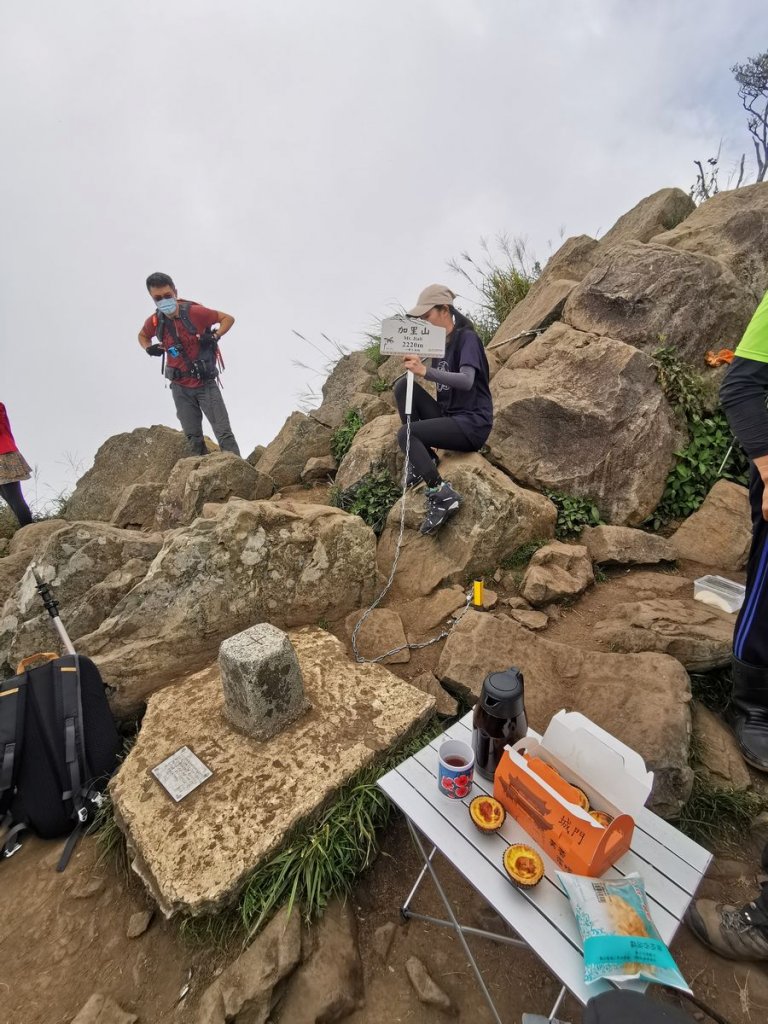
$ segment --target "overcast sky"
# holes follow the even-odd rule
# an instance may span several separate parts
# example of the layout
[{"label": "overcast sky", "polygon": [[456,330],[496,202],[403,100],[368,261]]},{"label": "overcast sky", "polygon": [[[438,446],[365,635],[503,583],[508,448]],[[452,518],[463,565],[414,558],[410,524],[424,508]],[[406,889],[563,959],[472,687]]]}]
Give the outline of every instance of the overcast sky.
[{"label": "overcast sky", "polygon": [[0,111],[2,118],[0,291],[1,399],[7,405],[18,444],[39,475],[25,490],[39,504],[73,482],[72,462],[88,468],[99,445],[112,434],[155,423],[177,426],[170,392],[135,337],[152,308],[143,281],[155,269],[172,274],[182,295],[233,314],[237,322],[225,341],[225,397],[243,454],[272,438],[309,386],[319,391],[327,358],[293,335],[294,329],[322,347],[322,334],[355,348],[374,317],[413,300],[425,284],[442,280],[473,298],[446,266],[448,259],[501,232],[523,237],[543,262],[564,234],[602,233],[637,200],[663,186],[689,188],[694,176],[693,158],[712,155],[721,137],[728,159],[749,146],[730,68],[768,45],[768,4],[761,0],[436,0],[216,0],[28,1],[0,6]]}]

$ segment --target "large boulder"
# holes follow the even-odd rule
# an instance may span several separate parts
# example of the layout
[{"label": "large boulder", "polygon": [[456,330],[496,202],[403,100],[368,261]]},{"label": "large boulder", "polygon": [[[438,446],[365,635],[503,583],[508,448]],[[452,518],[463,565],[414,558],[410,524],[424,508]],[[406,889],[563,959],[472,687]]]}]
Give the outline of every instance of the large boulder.
[{"label": "large boulder", "polygon": [[534,334],[525,334],[548,326],[560,317],[566,299],[578,282],[582,280],[593,267],[598,244],[594,238],[584,235],[569,238],[548,261],[539,277],[532,285],[526,297],[512,309],[497,331],[487,348],[503,363],[516,351],[530,343]]},{"label": "large boulder", "polygon": [[126,488],[134,484],[165,482],[177,461],[188,454],[185,434],[167,427],[155,425],[110,437],[97,451],[93,467],[80,478],[66,508],[65,516],[69,521],[88,520],[110,521]]},{"label": "large boulder", "polygon": [[676,659],[658,654],[624,655],[587,651],[541,638],[504,616],[469,611],[465,614],[445,644],[437,671],[438,678],[470,700],[477,701],[486,674],[518,665],[525,677],[525,700],[529,723],[536,731],[543,732],[552,716],[562,708],[579,711],[642,755],[655,777],[650,806],[658,813],[672,818],[679,811],[690,793],[694,775],[687,762],[691,730],[689,677]]},{"label": "large boulder", "polygon": [[296,503],[234,499],[223,506],[207,506],[205,517],[168,534],[148,576],[117,605],[102,626],[81,641],[80,649],[97,660],[105,679],[117,688],[113,706],[118,714],[134,713],[148,694],[213,659],[222,640],[257,623],[267,621],[281,628],[316,623],[323,617],[335,620],[370,602],[375,576],[375,535],[361,519],[330,507]]},{"label": "large boulder", "polygon": [[396,607],[410,643],[418,643],[439,632],[455,614],[468,603],[468,598],[462,586],[456,585],[438,590],[428,596],[408,601],[398,601]]},{"label": "large boulder", "polygon": [[627,527],[603,525],[595,527],[587,527],[581,532],[580,541],[587,549],[594,563],[606,565],[648,565],[666,561],[675,561],[676,554],[668,539],[640,530]]},{"label": "large boulder", "polygon": [[[350,639],[350,646],[354,635],[357,649],[361,657],[384,664],[406,663],[411,660],[402,620],[398,613],[392,609],[376,608],[365,615],[367,609],[360,609],[349,615],[345,621],[345,631]],[[392,651],[398,651],[385,657],[382,656]]]},{"label": "large boulder", "polygon": [[341,425],[347,410],[355,408],[360,396],[371,393],[373,380],[376,374],[376,365],[365,350],[350,353],[342,356],[334,366],[322,387],[323,400],[319,407],[311,412],[310,416],[328,428],[335,429]]},{"label": "large boulder", "polygon": [[570,295],[565,305],[562,320],[579,330],[620,340],[651,353],[663,345],[675,346],[682,358],[699,366],[708,350],[723,347],[735,348],[754,310],[754,300],[748,291],[725,265],[710,256],[695,254],[654,242],[645,243],[631,241],[615,244],[599,258],[594,268]]},{"label": "large boulder", "polygon": [[[48,583],[61,609],[63,620],[73,641],[98,628],[114,607],[146,574],[161,546],[162,536],[120,529],[104,523],[71,523],[51,534],[35,555],[38,574]],[[49,618],[36,591],[33,575],[27,570],[0,611],[0,663],[12,668],[21,658],[56,645],[57,639]]]},{"label": "large boulder", "polygon": [[206,503],[223,503],[235,496],[249,500],[262,500],[270,497],[274,489],[272,479],[264,473],[233,453],[221,452],[205,456],[194,456],[180,460],[173,469],[158,501],[155,523],[157,529],[165,530],[189,524],[201,514]]},{"label": "large boulder", "polygon": [[594,581],[592,562],[586,547],[582,545],[567,544],[556,541],[539,548],[531,557],[520,588],[520,595],[532,605],[539,606],[567,598],[573,598],[584,592]]},{"label": "large boulder", "polygon": [[768,181],[720,193],[703,203],[678,226],[655,237],[654,241],[669,247],[714,257],[726,265],[749,292],[755,302],[760,300],[768,287]]},{"label": "large boulder", "polygon": [[293,412],[288,418],[275,439],[267,446],[258,463],[258,471],[262,474],[270,477],[278,488],[300,483],[302,471],[308,459],[329,454],[332,431],[316,419],[300,412]]},{"label": "large boulder", "polygon": [[395,413],[378,417],[362,427],[355,436],[348,452],[341,460],[335,479],[336,484],[341,490],[345,490],[357,483],[375,467],[385,467],[389,472],[393,480],[401,480],[403,465],[403,455],[397,442],[397,432],[401,424],[399,415]]},{"label": "large boulder", "polygon": [[738,571],[746,565],[752,540],[751,515],[748,489],[730,481],[719,480],[712,488],[700,508],[685,520],[670,539],[676,557],[729,571]]},{"label": "large boulder", "polygon": [[315,457],[308,460],[301,474],[301,481],[305,484],[315,483],[321,481],[326,481],[335,475],[337,469],[337,465],[336,461],[332,455]]},{"label": "large boulder", "polygon": [[626,653],[655,652],[668,654],[678,659],[688,671],[701,672],[725,666],[730,659],[734,622],[733,616],[688,597],[622,603],[612,608],[607,618],[595,625],[593,633],[595,639],[607,645],[611,651]]},{"label": "large boulder", "polygon": [[[340,640],[315,626],[290,633],[312,710],[261,743],[232,728],[222,713],[223,695],[217,663],[151,697],[136,742],[109,786],[117,820],[125,833],[133,865],[166,915],[210,913],[232,903],[250,874],[279,851],[294,830],[313,819],[359,771],[374,764],[433,715],[434,699],[377,665],[359,665],[349,659]],[[148,770],[185,745],[212,771],[212,775],[180,804],[174,803]]]},{"label": "large boulder", "polygon": [[127,487],[122,491],[115,510],[110,520],[112,524],[120,528],[141,529],[147,529],[153,527],[160,497],[165,485],[161,482],[136,483]]},{"label": "large boulder", "polygon": [[601,239],[597,250],[600,255],[608,249],[620,243],[630,241],[647,242],[663,231],[675,228],[697,209],[690,196],[678,188],[664,188],[645,198],[629,211],[623,215]]},{"label": "large boulder", "polygon": [[0,611],[29,564],[51,535],[68,524],[64,519],[52,519],[33,523],[16,531],[8,544],[7,553],[0,560]]},{"label": "large boulder", "polygon": [[558,322],[523,350],[513,355],[491,383],[496,419],[488,442],[492,459],[521,484],[591,499],[596,503],[603,518],[618,524],[637,525],[646,519],[659,502],[681,438],[671,408],[659,388],[652,359],[635,348],[616,340],[583,333]]},{"label": "large boulder", "polygon": [[[470,573],[487,571],[488,567],[498,565],[505,556],[532,540],[552,538],[557,512],[550,501],[541,495],[521,488],[478,454],[445,453],[440,465],[440,472],[462,496],[461,510],[434,536],[421,535],[417,530],[425,514],[423,489],[406,495],[405,528],[392,594],[405,599],[426,595],[444,582],[463,582]],[[402,498],[392,509],[379,542],[377,560],[380,573],[385,579],[389,574],[397,550]]]}]

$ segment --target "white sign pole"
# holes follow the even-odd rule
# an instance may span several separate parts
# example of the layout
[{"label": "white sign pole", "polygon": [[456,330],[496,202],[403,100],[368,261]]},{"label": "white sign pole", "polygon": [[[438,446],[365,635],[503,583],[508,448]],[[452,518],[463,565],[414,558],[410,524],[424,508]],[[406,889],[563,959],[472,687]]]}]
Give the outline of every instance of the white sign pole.
[{"label": "white sign pole", "polygon": [[406,395],[405,406],[405,411],[406,415],[411,415],[412,413],[414,382],[414,373],[411,371],[407,371],[407,378]]}]

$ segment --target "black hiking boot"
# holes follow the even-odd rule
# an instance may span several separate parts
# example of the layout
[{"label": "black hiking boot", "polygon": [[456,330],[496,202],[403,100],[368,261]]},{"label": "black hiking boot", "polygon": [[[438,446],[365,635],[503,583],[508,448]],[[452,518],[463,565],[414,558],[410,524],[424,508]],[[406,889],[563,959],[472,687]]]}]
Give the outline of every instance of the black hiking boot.
[{"label": "black hiking boot", "polygon": [[742,756],[749,765],[763,772],[768,772],[768,668],[750,665],[732,656],[732,703],[728,712],[728,719],[735,733]]},{"label": "black hiking boot", "polygon": [[764,886],[761,896],[740,909],[730,905],[717,903],[708,899],[695,900],[686,914],[686,922],[693,933],[703,944],[725,958],[744,961],[768,961],[768,911],[763,904],[768,898],[768,892]]},{"label": "black hiking boot", "polygon": [[434,489],[426,489],[427,514],[420,527],[420,532],[425,535],[434,533],[452,516],[458,511],[461,501],[459,494],[444,480],[439,487]]}]

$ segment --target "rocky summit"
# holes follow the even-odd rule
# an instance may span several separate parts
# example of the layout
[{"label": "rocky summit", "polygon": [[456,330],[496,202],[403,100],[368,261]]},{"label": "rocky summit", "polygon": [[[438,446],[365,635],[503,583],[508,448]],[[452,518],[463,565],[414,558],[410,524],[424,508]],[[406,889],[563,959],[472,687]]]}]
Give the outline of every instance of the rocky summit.
[{"label": "rocky summit", "polygon": [[[134,882],[100,859],[92,836],[81,842],[64,877],[54,871],[59,850],[31,839],[0,870],[15,947],[26,942],[23,974],[13,978],[10,1019],[22,1021],[26,1008],[92,961],[119,957],[119,985],[102,986],[101,977],[56,1011],[57,1019],[217,1022],[429,1019],[477,1012],[456,975],[454,937],[394,923],[418,866],[400,818],[386,818],[385,797],[372,784],[404,743],[451,723],[476,703],[487,674],[514,666],[523,672],[528,723],[540,732],[561,708],[578,711],[640,753],[654,778],[649,808],[690,830],[739,809],[739,841],[761,828],[762,788],[744,762],[724,716],[735,615],[694,600],[694,582],[711,574],[742,584],[753,530],[740,455],[725,457],[731,439],[716,396],[724,370],[707,364],[707,352],[734,348],[768,284],[768,182],[718,194],[697,206],[681,189],[664,188],[641,200],[598,239],[582,234],[565,240],[502,320],[487,347],[495,419],[487,444],[477,453],[439,452],[439,472],[460,496],[459,510],[436,534],[422,535],[426,488],[402,489],[404,463],[392,386],[403,370],[401,357],[381,357],[375,345],[344,354],[329,371],[317,409],[291,412],[274,438],[263,438],[246,459],[216,450],[190,457],[180,431],[148,425],[104,440],[57,518],[33,523],[0,540],[0,675],[10,678],[22,660],[58,650],[58,638],[38,596],[33,568],[50,588],[76,649],[98,666],[127,749],[109,785],[110,811],[101,839],[126,852]],[[152,772],[185,747],[210,773],[177,801]],[[718,867],[734,883],[726,894],[714,874],[705,880],[707,896],[743,900],[756,893],[756,865],[728,859]],[[457,878],[446,881],[462,921],[498,931],[493,912]],[[177,917],[203,938],[199,957],[178,939]],[[301,919],[305,904],[329,909],[311,928]],[[706,972],[695,956],[685,965],[688,977]],[[530,992],[538,996],[549,983],[542,973]],[[473,582],[485,583],[484,599],[473,600]],[[238,934],[225,952],[212,940]],[[374,992],[379,1016],[366,1016]]]}]

